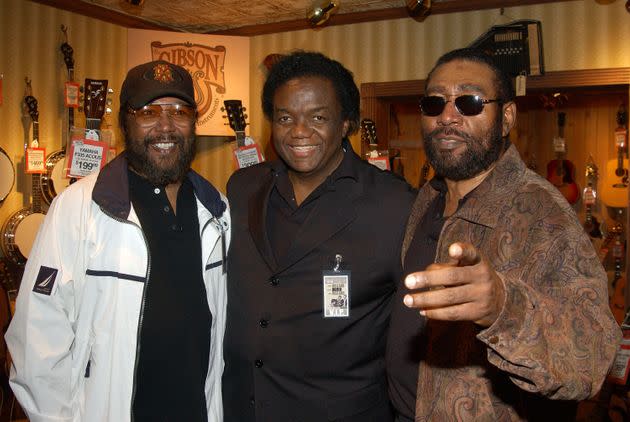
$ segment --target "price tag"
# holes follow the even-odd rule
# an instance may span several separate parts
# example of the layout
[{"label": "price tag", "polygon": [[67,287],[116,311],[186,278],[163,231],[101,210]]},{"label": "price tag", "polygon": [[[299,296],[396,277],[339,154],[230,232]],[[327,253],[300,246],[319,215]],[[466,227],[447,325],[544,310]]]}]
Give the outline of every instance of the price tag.
[{"label": "price tag", "polygon": [[566,146],[565,139],[562,137],[554,137],[553,142],[553,144],[554,152],[559,153],[564,153],[566,150]]},{"label": "price tag", "polygon": [[26,174],[42,174],[46,173],[45,160],[45,148],[30,147],[26,149]]},{"label": "price tag", "polygon": [[82,140],[73,140],[70,148],[69,159],[69,164],[66,177],[73,177],[77,178],[84,177],[95,171],[99,170],[105,165],[108,146],[105,142],[84,139]]},{"label": "price tag", "polygon": [[623,329],[623,337],[613,363],[613,365],[608,375],[608,380],[612,383],[620,385],[625,385],[627,381],[630,370],[630,329]]},{"label": "price tag", "polygon": [[596,193],[595,191],[592,187],[588,186],[584,188],[583,195],[583,201],[585,205],[594,205],[596,200]]},{"label": "price tag", "polygon": [[627,132],[625,128],[617,128],[615,131],[615,142],[617,147],[620,148],[625,148],[625,145]]},{"label": "price tag", "polygon": [[256,144],[253,144],[245,146],[236,148],[233,151],[234,160],[236,168],[239,169],[244,168],[260,163],[264,161],[262,154],[258,145]]},{"label": "price tag", "polygon": [[367,161],[371,164],[377,167],[382,170],[386,170],[389,171],[390,169],[390,163],[388,157],[379,156],[379,157],[372,158],[374,157],[369,157]]},{"label": "price tag", "polygon": [[65,84],[64,95],[64,103],[66,107],[79,108],[79,97],[80,87],[79,83],[67,81]]}]

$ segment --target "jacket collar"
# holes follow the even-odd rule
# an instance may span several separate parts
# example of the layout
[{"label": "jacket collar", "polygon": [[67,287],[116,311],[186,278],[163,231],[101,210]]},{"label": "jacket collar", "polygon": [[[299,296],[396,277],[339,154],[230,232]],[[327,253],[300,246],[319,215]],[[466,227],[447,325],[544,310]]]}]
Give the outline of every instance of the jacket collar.
[{"label": "jacket collar", "polygon": [[[110,214],[121,219],[127,219],[131,209],[131,204],[129,192],[129,184],[127,172],[128,164],[124,151],[103,168],[99,174],[92,195],[93,201]],[[196,196],[206,209],[207,208],[215,218],[220,218],[226,210],[227,206],[222,200],[219,192],[208,182],[204,178],[191,169],[186,176],[191,182]]]}]

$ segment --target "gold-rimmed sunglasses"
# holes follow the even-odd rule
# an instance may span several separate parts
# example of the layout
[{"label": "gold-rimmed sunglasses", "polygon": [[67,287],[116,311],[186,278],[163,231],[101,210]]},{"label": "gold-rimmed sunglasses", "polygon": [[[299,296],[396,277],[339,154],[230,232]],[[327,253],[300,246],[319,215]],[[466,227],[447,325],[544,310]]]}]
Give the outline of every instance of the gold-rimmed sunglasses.
[{"label": "gold-rimmed sunglasses", "polygon": [[196,118],[196,112],[195,108],[187,104],[172,104],[149,104],[137,109],[128,109],[129,113],[134,115],[137,123],[142,126],[153,126],[161,119],[162,113],[166,112],[171,121],[178,125],[186,125]]}]

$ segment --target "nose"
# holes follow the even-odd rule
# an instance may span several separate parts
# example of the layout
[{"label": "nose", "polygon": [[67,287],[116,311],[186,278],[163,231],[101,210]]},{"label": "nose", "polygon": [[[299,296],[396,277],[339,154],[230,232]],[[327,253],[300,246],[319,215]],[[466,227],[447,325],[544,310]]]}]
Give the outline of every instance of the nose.
[{"label": "nose", "polygon": [[292,137],[297,138],[306,138],[311,136],[312,132],[312,128],[305,119],[298,119],[293,126],[291,132]]},{"label": "nose", "polygon": [[461,122],[462,116],[460,112],[457,109],[453,100],[446,102],[444,109],[441,114],[437,116],[437,123],[446,126],[457,123]]},{"label": "nose", "polygon": [[174,126],[173,121],[170,115],[165,109],[161,111],[157,126],[160,130],[167,132],[174,130]]}]

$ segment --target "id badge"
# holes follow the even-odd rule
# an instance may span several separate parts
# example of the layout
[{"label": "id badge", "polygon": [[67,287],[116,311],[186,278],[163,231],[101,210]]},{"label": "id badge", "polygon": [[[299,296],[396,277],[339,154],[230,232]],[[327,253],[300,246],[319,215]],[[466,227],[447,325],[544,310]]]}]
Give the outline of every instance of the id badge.
[{"label": "id badge", "polygon": [[350,315],[350,271],[323,271],[323,318],[348,318]]}]

